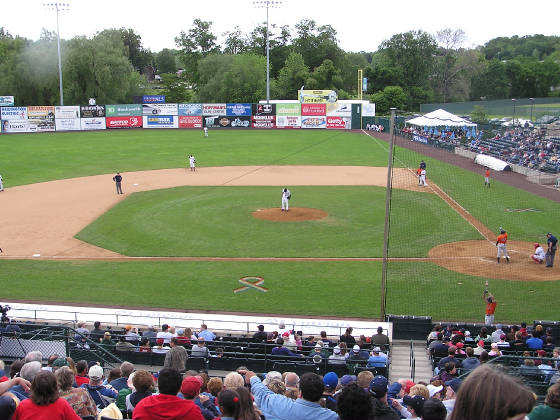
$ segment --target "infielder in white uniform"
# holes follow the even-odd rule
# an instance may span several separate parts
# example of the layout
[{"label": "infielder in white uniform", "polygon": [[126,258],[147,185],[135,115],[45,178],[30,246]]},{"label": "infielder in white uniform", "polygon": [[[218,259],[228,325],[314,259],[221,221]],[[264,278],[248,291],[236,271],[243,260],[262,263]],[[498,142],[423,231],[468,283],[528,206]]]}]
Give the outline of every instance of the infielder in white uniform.
[{"label": "infielder in white uniform", "polygon": [[289,208],[289,200],[291,196],[291,192],[286,188],[285,187],[282,191],[282,211],[284,211],[288,212]]},{"label": "infielder in white uniform", "polygon": [[419,184],[423,186],[427,186],[426,179],[426,170],[424,169],[422,169],[420,173],[420,175]]},{"label": "infielder in white uniform", "polygon": [[0,191],[3,191],[4,190],[3,185],[3,179],[1,175],[0,176]]},{"label": "infielder in white uniform", "polygon": [[195,165],[196,161],[195,157],[191,154],[189,157],[189,164],[191,172],[196,170]]},{"label": "infielder in white uniform", "polygon": [[545,260],[546,255],[544,249],[540,246],[539,242],[534,244],[535,249],[535,253],[531,257],[535,262],[536,263],[540,264],[541,263]]},{"label": "infielder in white uniform", "polygon": [[204,136],[207,137],[208,137],[208,128],[206,127],[204,127]]}]

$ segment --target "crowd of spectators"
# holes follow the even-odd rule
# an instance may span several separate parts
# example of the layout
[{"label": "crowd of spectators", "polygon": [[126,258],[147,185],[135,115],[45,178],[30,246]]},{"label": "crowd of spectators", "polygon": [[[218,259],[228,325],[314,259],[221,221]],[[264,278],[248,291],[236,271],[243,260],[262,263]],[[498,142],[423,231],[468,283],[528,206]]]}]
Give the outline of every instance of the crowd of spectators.
[{"label": "crowd of spectators", "polygon": [[[534,128],[514,128],[505,130],[503,133],[499,133],[487,142],[491,144],[495,143],[498,150],[498,154],[501,159],[510,163],[518,164],[536,170],[541,170],[547,167],[552,168],[556,172],[560,172],[560,140],[545,139],[541,130]],[[505,141],[505,146],[499,143]]]},{"label": "crowd of spectators", "polygon": [[[242,366],[224,376],[209,377],[205,371],[186,370],[185,360],[188,355],[185,348],[191,342],[202,343],[200,332],[180,341],[185,334],[165,325],[158,333],[154,327],[147,330],[147,338],[142,332],[127,327],[121,335],[136,348],[145,340],[155,340],[156,347],[167,348],[164,367],[157,373],[137,368],[131,363],[125,362],[115,369],[105,370],[98,362],[81,360],[76,363],[70,358],[53,355],[45,361],[39,351],[29,352],[24,359],[13,362],[8,373],[1,362],[0,397],[0,419],[92,419],[102,415],[106,418],[211,420],[216,419],[284,419],[288,418],[329,420],[342,419],[524,419],[556,418],[560,411],[560,382],[551,379],[557,374],[560,363],[560,349],[551,346],[554,340],[549,331],[539,326],[532,329],[523,325],[506,328],[499,325],[494,328],[484,326],[474,339],[468,331],[438,326],[428,335],[428,350],[437,360],[434,377],[428,382],[413,382],[409,377],[390,382],[387,377],[365,370],[356,375],[339,375],[332,370],[321,376],[315,373],[276,372],[256,373]],[[306,341],[315,344],[310,355],[301,354],[293,331],[284,331],[280,334],[267,334],[260,325],[254,337],[266,341],[276,336],[276,348],[285,349],[284,340],[296,343],[292,350],[300,357],[322,357],[325,349],[332,348],[333,361],[340,360],[342,349],[348,349],[346,358],[365,357],[369,367],[389,362],[378,347],[389,344],[389,339],[381,327],[372,337],[354,337],[352,327],[335,340],[322,333],[319,341],[310,336]],[[528,351],[527,360],[534,362],[532,368],[552,373],[548,392],[544,404],[537,404],[536,395],[518,379],[485,362],[489,358],[488,345],[500,351],[514,349]],[[97,329],[95,338],[101,342],[106,336],[98,324],[91,332],[82,324],[77,343]],[[374,348],[362,356],[362,340]],[[464,380],[458,377],[459,370],[472,372]],[[201,329],[209,339],[213,333],[205,327]],[[474,346],[482,349],[477,357]]]}]

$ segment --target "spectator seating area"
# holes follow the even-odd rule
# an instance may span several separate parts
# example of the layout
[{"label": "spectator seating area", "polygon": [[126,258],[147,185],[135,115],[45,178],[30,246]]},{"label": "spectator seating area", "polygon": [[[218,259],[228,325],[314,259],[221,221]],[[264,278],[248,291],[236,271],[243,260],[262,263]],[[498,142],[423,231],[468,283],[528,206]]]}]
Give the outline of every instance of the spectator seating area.
[{"label": "spectator seating area", "polygon": [[506,130],[492,138],[475,142],[470,144],[470,150],[481,153],[493,156],[506,162],[516,164],[547,173],[555,174],[560,172],[560,138],[555,138],[545,139],[539,129],[519,128]]}]

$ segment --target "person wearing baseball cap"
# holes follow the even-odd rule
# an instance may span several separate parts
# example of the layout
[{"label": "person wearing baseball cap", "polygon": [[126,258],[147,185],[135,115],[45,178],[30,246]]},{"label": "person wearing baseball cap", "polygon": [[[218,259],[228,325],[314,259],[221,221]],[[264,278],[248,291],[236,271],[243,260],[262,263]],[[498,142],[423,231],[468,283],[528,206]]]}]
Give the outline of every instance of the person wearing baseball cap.
[{"label": "person wearing baseball cap", "polygon": [[403,399],[403,403],[406,404],[408,410],[411,415],[410,420],[416,419],[421,420],[423,406],[426,400],[426,398],[420,395],[415,395],[413,396],[405,396]]},{"label": "person wearing baseball cap", "polygon": [[89,383],[81,386],[87,390],[94,401],[98,409],[102,409],[109,405],[108,399],[115,399],[118,397],[118,393],[112,388],[105,387],[103,384],[103,378],[104,374],[103,369],[100,365],[94,364],[89,369],[88,373],[89,379]]},{"label": "person wearing baseball cap", "polygon": [[338,385],[339,378],[335,372],[329,372],[324,375],[323,380],[325,386],[322,398],[326,399],[325,400],[325,407],[329,409],[334,411],[338,411],[337,408],[337,401],[334,397],[335,392]]},{"label": "person wearing baseball cap", "polygon": [[387,378],[381,375],[377,375],[371,380],[369,387],[369,392],[372,398],[373,410],[373,417],[375,418],[391,420],[399,420],[400,418],[395,411],[388,406],[387,396],[388,384]]}]

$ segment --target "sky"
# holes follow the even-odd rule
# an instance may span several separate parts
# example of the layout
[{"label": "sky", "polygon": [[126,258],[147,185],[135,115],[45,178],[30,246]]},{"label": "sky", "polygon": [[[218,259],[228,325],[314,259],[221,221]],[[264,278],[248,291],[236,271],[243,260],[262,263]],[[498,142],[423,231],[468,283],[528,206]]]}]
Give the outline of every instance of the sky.
[{"label": "sky", "polygon": [[[530,35],[536,34],[560,35],[558,20],[560,13],[560,0],[540,0],[533,3],[517,0],[424,1],[326,0],[283,0],[278,8],[269,8],[269,24],[288,25],[292,28],[303,19],[314,19],[318,25],[329,24],[337,31],[340,47],[347,51],[375,51],[381,42],[398,33],[420,29],[433,34],[444,28],[461,29],[466,33],[467,40],[463,47],[482,45],[497,36]],[[266,8],[255,7],[253,0],[216,0],[212,1],[166,0],[64,0],[58,3],[70,3],[69,10],[60,13],[60,36],[65,40],[79,35],[92,36],[103,29],[124,27],[132,29],[142,37],[143,46],[157,53],[164,48],[177,48],[173,40],[182,31],[187,32],[195,18],[213,22],[212,31],[222,41],[222,34],[238,25],[245,34],[266,20]],[[1,0],[0,5],[0,24],[12,34],[35,40],[39,38],[42,28],[56,31],[56,14],[42,6],[54,0],[27,0],[19,1]]]}]

